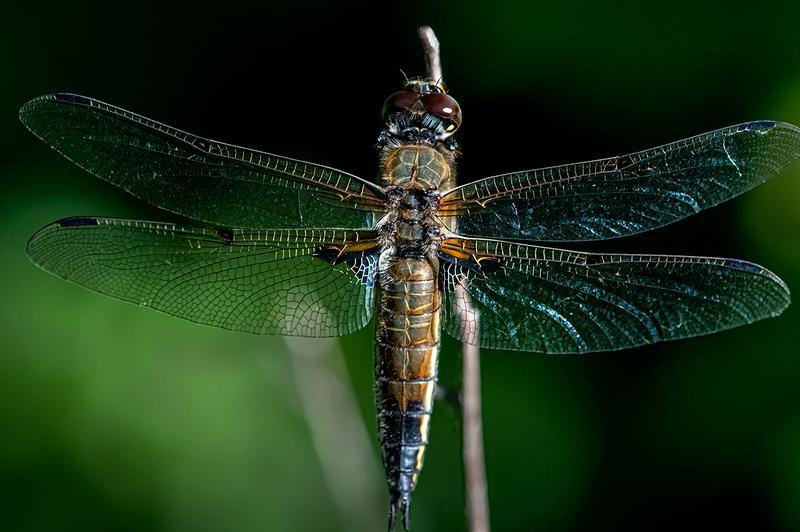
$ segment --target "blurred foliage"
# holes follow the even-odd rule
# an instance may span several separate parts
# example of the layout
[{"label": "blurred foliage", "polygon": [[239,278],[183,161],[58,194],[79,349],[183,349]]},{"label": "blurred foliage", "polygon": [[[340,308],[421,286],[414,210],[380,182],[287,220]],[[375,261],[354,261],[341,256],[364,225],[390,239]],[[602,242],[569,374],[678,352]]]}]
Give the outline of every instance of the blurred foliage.
[{"label": "blurred foliage", "polygon": [[[373,145],[380,103],[401,79],[398,68],[417,73],[423,66],[413,28],[429,22],[442,40],[445,78],[465,110],[461,171],[465,178],[640,149],[747,119],[770,118],[800,123],[800,59],[795,40],[800,3],[676,2],[487,2],[355,6],[321,2],[202,6],[196,3],[10,3],[0,19],[0,71],[1,211],[0,305],[0,529],[15,531],[351,530],[329,490],[299,402],[285,345],[280,339],[235,334],[199,326],[99,296],[44,274],[26,261],[26,237],[52,219],[77,214],[172,219],[75,168],[33,139],[15,119],[20,103],[53,90],[70,90],[97,97],[193,132],[325,163],[367,176],[375,174]],[[703,530],[729,523],[734,530],[800,530],[800,360],[797,356],[800,313],[794,305],[780,318],[714,336],[607,355],[560,357],[485,351],[482,356],[487,463],[494,530]],[[800,286],[800,170],[797,166],[742,198],[650,235],[595,245],[606,250],[668,252],[734,256],[765,264],[797,291]],[[414,531],[463,529],[459,435],[453,411],[439,403],[433,424],[432,443],[412,509]],[[374,434],[370,329],[340,340],[361,417]],[[458,368],[457,343],[446,341],[441,370],[445,385],[456,385]],[[381,522],[385,508],[363,508]]]}]

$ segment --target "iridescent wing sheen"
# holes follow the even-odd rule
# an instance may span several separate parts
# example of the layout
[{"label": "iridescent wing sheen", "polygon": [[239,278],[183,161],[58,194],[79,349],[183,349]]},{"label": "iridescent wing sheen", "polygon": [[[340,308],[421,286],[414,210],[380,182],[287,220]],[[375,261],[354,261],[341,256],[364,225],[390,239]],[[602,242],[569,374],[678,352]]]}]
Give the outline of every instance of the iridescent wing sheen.
[{"label": "iridescent wing sheen", "polygon": [[384,193],[380,187],[350,174],[332,168],[231,145],[195,136],[122,109],[87,97],[69,94],[53,94],[35,98],[20,109],[20,119],[29,130],[67,158],[97,176],[160,208],[212,224],[228,227],[272,228],[293,227],[372,227],[374,214],[385,211]]},{"label": "iridescent wing sheen", "polygon": [[730,199],[760,184],[800,157],[800,129],[790,124],[768,121],[756,121],[728,127],[662,146],[618,157],[494,176],[461,186],[444,193],[440,203],[440,215],[444,217],[458,216],[458,232],[463,235],[544,241],[569,241],[606,239],[634,234],[668,224]]},{"label": "iridescent wing sheen", "polygon": [[175,224],[89,217],[75,217],[61,220],[41,229],[28,242],[28,253],[33,262],[50,273],[104,294],[196,322],[249,333],[292,335],[315,337],[336,336],[356,331],[368,324],[374,309],[374,296],[377,267],[375,232],[334,229],[301,230],[259,230],[182,227]]},{"label": "iridescent wing sheen", "polygon": [[[789,289],[776,275],[758,265],[734,259],[657,255],[592,254],[493,240],[449,238],[440,248],[443,326],[448,333],[466,342],[489,348],[556,353],[577,353],[612,350],[711,333],[779,315],[789,304]],[[475,310],[479,317],[476,328]]]}]

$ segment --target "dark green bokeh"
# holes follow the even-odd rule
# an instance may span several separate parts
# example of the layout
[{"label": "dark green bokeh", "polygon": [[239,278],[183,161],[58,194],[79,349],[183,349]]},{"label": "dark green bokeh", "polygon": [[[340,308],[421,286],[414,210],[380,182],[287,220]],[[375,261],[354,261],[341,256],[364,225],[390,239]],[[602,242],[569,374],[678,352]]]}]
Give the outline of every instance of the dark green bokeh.
[{"label": "dark green bokeh", "polygon": [[[227,1],[210,10],[191,4],[42,3],[4,6],[0,30],[0,123],[2,196],[0,411],[0,529],[29,531],[351,530],[355,523],[382,523],[386,493],[380,478],[373,482],[380,506],[365,505],[363,521],[343,517],[328,486],[298,397],[289,354],[282,339],[228,333],[189,323],[99,296],[42,273],[26,260],[26,238],[42,225],[62,216],[84,214],[172,219],[75,168],[23,131],[15,112],[27,98],[62,89],[97,97],[199,134],[328,164],[366,176],[375,175],[374,142],[382,100],[401,80],[398,67],[415,74],[423,67],[414,27],[431,23],[442,41],[445,77],[465,111],[461,173],[468,178],[640,149],[747,119],[775,119],[800,123],[800,62],[796,32],[800,4],[786,2],[730,3],[681,1],[661,4],[558,2],[395,4],[360,9],[324,3],[237,6]],[[606,355],[564,357],[485,351],[482,356],[487,464],[495,530],[702,530],[728,523],[741,530],[800,530],[800,403],[799,312],[794,305],[782,317],[710,337]],[[800,292],[800,167],[795,167],[742,198],[650,235],[592,245],[593,249],[734,256],[764,264]],[[453,413],[440,403],[433,421],[432,442],[412,510],[415,531],[463,528],[460,446]],[[363,422],[374,433],[370,330],[340,340]],[[450,382],[458,370],[457,343],[446,341],[441,371]],[[375,466],[377,452],[363,460]]]}]

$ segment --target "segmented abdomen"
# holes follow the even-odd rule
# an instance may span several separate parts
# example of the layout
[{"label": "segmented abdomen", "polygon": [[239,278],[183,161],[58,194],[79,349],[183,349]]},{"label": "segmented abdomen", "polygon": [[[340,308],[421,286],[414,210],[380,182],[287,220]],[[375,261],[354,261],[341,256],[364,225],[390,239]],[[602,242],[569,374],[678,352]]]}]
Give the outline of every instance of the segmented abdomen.
[{"label": "segmented abdomen", "polygon": [[394,257],[381,278],[380,309],[376,342],[377,348],[375,366],[376,396],[382,453],[393,506],[402,513],[406,510],[419,473],[422,467],[432,410],[439,350],[439,323],[440,295],[437,283],[437,266],[424,259]]}]

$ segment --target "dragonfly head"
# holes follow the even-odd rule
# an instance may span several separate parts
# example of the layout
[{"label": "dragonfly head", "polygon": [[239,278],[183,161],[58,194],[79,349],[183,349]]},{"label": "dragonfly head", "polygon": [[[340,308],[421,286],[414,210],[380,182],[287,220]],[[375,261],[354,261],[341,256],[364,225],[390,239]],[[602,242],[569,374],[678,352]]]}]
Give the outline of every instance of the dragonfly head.
[{"label": "dragonfly head", "polygon": [[420,144],[433,144],[444,141],[454,133],[461,124],[462,116],[460,107],[456,100],[446,93],[442,83],[424,79],[409,80],[401,91],[396,92],[389,96],[384,103],[382,115],[385,128],[385,134],[398,140]]}]

